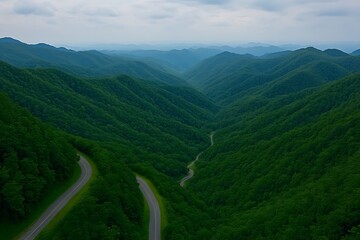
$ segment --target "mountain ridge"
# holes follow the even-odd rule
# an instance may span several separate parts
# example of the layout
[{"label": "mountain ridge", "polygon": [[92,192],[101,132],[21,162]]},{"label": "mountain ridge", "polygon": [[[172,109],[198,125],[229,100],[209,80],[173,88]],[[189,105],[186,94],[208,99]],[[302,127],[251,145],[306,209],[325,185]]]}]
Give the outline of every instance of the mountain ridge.
[{"label": "mountain ridge", "polygon": [[[279,79],[284,78],[284,87],[292,87],[293,84],[299,84],[295,89],[301,90],[308,87],[316,86],[321,82],[330,81],[342,77],[360,70],[360,58],[353,56],[340,54],[336,50],[336,56],[332,56],[328,51],[322,51],[311,47],[309,48],[301,49],[288,53],[269,58],[261,58],[248,55],[240,55],[223,53],[211,58],[205,60],[197,66],[185,74],[185,79],[191,84],[217,102],[224,104],[230,103],[244,92],[260,89],[267,85],[279,85]],[[302,81],[308,81],[303,84],[301,88]],[[335,76],[330,76],[332,71]]]},{"label": "mountain ridge", "polygon": [[[358,107],[359,102],[360,74],[359,73],[327,83],[313,90],[289,96],[285,101],[280,99],[269,100],[269,104],[254,111],[242,111],[242,116],[231,124],[217,130],[215,144],[197,164],[197,175],[189,186],[190,190],[194,191],[212,207],[220,212],[219,222],[223,221],[213,239],[255,239],[261,236],[270,239],[297,239],[301,236],[307,239],[318,239],[321,235],[336,239],[347,236],[351,239],[356,239],[356,231],[358,224],[360,203],[354,193],[360,189],[359,175],[355,173],[359,163],[357,160],[360,155],[359,142],[356,136],[360,129],[359,121],[360,115]],[[235,117],[235,107],[226,118]],[[266,230],[270,225],[273,231]],[[211,180],[206,176],[212,176]]]},{"label": "mountain ridge", "polygon": [[[61,56],[69,50],[36,43],[31,51],[36,50],[30,61],[33,66],[25,69],[0,61],[0,91],[8,95],[14,103],[21,106],[43,121],[65,132],[66,140],[93,158],[101,173],[86,197],[70,212],[56,230],[58,238],[81,238],[90,234],[100,239],[142,239],[140,227],[147,221],[142,218],[143,205],[133,172],[146,176],[152,181],[165,201],[168,224],[161,234],[167,239],[333,239],[352,240],[359,238],[360,200],[360,176],[358,172],[360,153],[360,58],[335,49],[321,50],[311,47],[259,56],[223,52],[205,59],[184,75],[190,84],[174,84],[172,68],[152,59],[147,62],[124,60],[125,74],[116,72],[121,68],[110,63],[113,58],[97,51],[75,52],[72,65],[66,65],[66,72],[59,63],[69,58]],[[178,186],[179,179],[186,174],[186,166],[201,151],[195,174],[186,190]],[[160,52],[165,60],[176,56],[183,60],[193,58],[187,51]],[[214,145],[208,149],[208,133],[216,131]],[[0,158],[0,180],[7,176]],[[0,118],[4,115],[8,121],[16,127],[18,123],[1,111]],[[95,69],[100,76],[96,77],[88,68],[102,65],[102,69]],[[13,39],[2,39],[17,46],[22,44]],[[104,78],[101,73],[110,69],[109,76]],[[158,52],[141,52],[155,56]],[[57,53],[45,55],[44,50]],[[22,60],[27,61],[26,50]],[[26,138],[27,143],[32,144],[31,138]],[[4,130],[10,137],[13,132]],[[82,72],[89,73],[80,78]],[[0,190],[0,203],[3,194]]]},{"label": "mountain ridge", "polygon": [[44,43],[40,44],[28,45],[17,40],[4,38],[0,42],[0,60],[7,62],[18,67],[33,68],[55,68],[83,77],[107,77],[119,74],[125,74],[151,81],[158,81],[176,85],[186,85],[186,82],[180,78],[161,69],[154,65],[150,65],[140,61],[106,55],[94,50],[86,51],[76,51],[63,48],[57,48]]}]

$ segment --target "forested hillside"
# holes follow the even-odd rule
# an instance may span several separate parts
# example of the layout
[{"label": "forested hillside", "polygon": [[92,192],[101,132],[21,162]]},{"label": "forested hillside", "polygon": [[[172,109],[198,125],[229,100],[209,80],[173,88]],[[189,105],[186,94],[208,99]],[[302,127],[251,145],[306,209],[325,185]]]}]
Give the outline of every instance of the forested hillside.
[{"label": "forested hillside", "polygon": [[[0,93],[0,190],[0,209],[1,213],[0,222],[0,235],[5,238],[16,236],[20,232],[13,232],[18,224],[23,225],[23,220],[34,213],[34,207],[39,207],[39,203],[43,202],[58,187],[74,174],[74,169],[79,158],[76,154],[76,150],[73,146],[87,153],[96,161],[96,165],[100,173],[99,179],[91,185],[90,189],[80,206],[75,208],[61,223],[56,236],[46,236],[51,238],[55,237],[84,238],[100,239],[113,238],[142,239],[140,228],[144,225],[143,212],[143,202],[133,174],[123,161],[112,161],[120,156],[115,153],[109,153],[96,144],[82,140],[73,140],[71,146],[68,136],[42,123],[28,112],[13,102],[5,94]],[[6,226],[11,227],[11,231]]]},{"label": "forested hillside", "polygon": [[86,193],[78,204],[74,206],[71,210],[51,232],[44,232],[40,235],[40,239],[144,239],[144,231],[142,230],[146,225],[146,220],[143,215],[144,209],[143,199],[136,182],[134,174],[125,163],[120,150],[114,150],[110,151],[97,143],[76,137],[71,137],[70,142],[78,149],[87,154],[88,157],[94,161],[96,170],[94,170],[95,177]]},{"label": "forested hillside", "polygon": [[[21,69],[0,61],[0,90],[10,97],[0,94],[0,121],[1,125],[0,158],[0,197],[1,215],[7,220],[17,221],[27,215],[31,207],[54,182],[64,180],[71,174],[76,162],[74,147],[88,155],[96,165],[96,176],[80,203],[75,206],[52,231],[43,233],[42,239],[144,239],[147,221],[142,197],[135,180],[135,173],[145,176],[154,184],[162,198],[166,212],[162,235],[166,239],[360,239],[360,74],[360,58],[335,49],[322,51],[312,48],[281,52],[260,57],[225,52],[205,60],[185,74],[185,78],[196,90],[162,68],[153,67],[141,62],[121,59],[96,52],[76,52],[43,44],[27,45],[12,39],[1,39],[0,44],[0,58],[16,65],[31,69]],[[153,61],[164,60],[168,65],[177,64],[178,70],[187,68],[193,52],[137,52],[141,56],[149,54]],[[190,179],[185,189],[179,186],[179,181],[187,172],[186,165],[205,149],[196,165],[194,177]],[[209,148],[208,134],[215,130],[215,144]],[[38,117],[49,125],[45,125],[31,115]],[[84,78],[80,76],[99,76],[95,78]]]},{"label": "forested hillside", "polygon": [[[15,100],[28,109],[35,115],[70,133],[96,140],[105,141],[110,141],[138,147],[139,161],[151,162],[159,170],[173,176],[185,172],[185,163],[190,160],[197,151],[206,145],[207,137],[205,133],[200,130],[204,123],[211,120],[213,113],[217,108],[202,95],[192,89],[184,87],[173,87],[166,85],[160,85],[139,80],[124,76],[115,77],[110,79],[99,79],[87,80],[74,77],[56,70],[20,70],[2,62],[0,77],[0,88],[5,91]],[[141,157],[145,152],[159,154],[161,156],[149,155],[146,160]],[[177,149],[176,153],[172,149]],[[159,159],[162,155],[163,159]]]},{"label": "forested hillside", "polygon": [[[81,136],[90,140],[75,140],[75,145],[81,150],[93,157],[99,169],[99,180],[92,184],[88,197],[65,218],[55,237],[81,236],[85,233],[91,232],[95,236],[114,238],[118,236],[133,239],[141,238],[138,227],[144,222],[139,216],[142,211],[139,204],[142,199],[134,177],[128,168],[145,175],[158,184],[160,194],[166,197],[166,207],[169,223],[165,231],[169,239],[182,236],[188,239],[196,239],[200,235],[207,236],[212,234],[205,227],[211,219],[203,203],[191,194],[184,193],[175,181],[186,172],[186,164],[202,149],[208,145],[207,129],[205,125],[212,120],[217,107],[202,94],[187,87],[178,87],[149,82],[122,75],[117,77],[105,79],[80,79],[56,70],[24,70],[13,67],[5,63],[1,63],[0,88],[20,104],[45,121],[73,135]],[[77,228],[71,229],[73,223],[83,218],[87,216]],[[112,225],[116,227],[108,233],[103,231]],[[184,229],[189,224],[193,227],[189,231]],[[120,200],[122,208],[116,208]],[[110,219],[116,219],[115,223]]]},{"label": "forested hillside", "polygon": [[291,94],[281,98],[277,98],[258,108],[247,111],[238,106],[238,114],[233,110],[232,114],[237,120],[232,124],[216,132],[214,145],[197,164],[197,175],[188,187],[196,193],[221,215],[221,224],[213,239],[358,239],[360,219],[360,175],[358,169],[360,169],[360,108],[360,75],[358,74],[325,85],[314,90]]},{"label": "forested hillside", "polygon": [[248,55],[239,55],[226,52],[206,60],[187,73],[185,77],[186,80],[218,103],[225,104],[233,103],[243,96],[257,95],[258,91],[267,91],[267,96],[271,96],[286,95],[290,93],[300,91],[306,88],[315,87],[327,82],[341,78],[355,72],[360,71],[360,57],[351,56],[338,50],[331,50],[321,51],[314,48],[306,48],[283,54],[275,54],[261,58]]},{"label": "forested hillside", "polygon": [[127,74],[127,75],[153,81],[161,82],[173,85],[186,85],[186,82],[163,69],[156,64],[148,64],[142,61],[103,54],[97,51],[75,51],[63,48],[57,48],[50,45],[44,44],[29,45],[14,39],[8,38],[2,38],[0,41],[0,60],[11,64],[18,67],[35,68],[54,68],[74,74],[81,77],[107,77],[119,74]]},{"label": "forested hillside", "polygon": [[64,136],[48,126],[46,126],[24,109],[20,107],[8,98],[4,93],[0,92],[0,180],[0,220],[3,221],[7,219],[13,222],[18,222],[28,215],[39,200],[44,197],[44,192],[49,191],[54,184],[67,180],[73,172],[78,159],[75,149],[67,142]]}]

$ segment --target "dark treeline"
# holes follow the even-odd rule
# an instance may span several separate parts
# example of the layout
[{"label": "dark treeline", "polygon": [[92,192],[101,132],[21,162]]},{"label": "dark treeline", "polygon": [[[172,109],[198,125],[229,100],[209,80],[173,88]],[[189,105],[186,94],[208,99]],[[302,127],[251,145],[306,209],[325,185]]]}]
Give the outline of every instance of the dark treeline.
[{"label": "dark treeline", "polygon": [[[252,105],[241,104],[232,106],[231,110],[226,111],[227,126],[216,133],[214,146],[204,156],[203,161],[198,162],[197,175],[188,187],[222,216],[218,220],[219,225],[213,239],[359,239],[360,203],[359,199],[360,177],[358,170],[360,166],[360,110],[360,75],[355,75],[309,91],[301,92],[290,95],[268,98],[266,103],[255,108],[240,108]],[[242,113],[237,116],[236,110]]]},{"label": "dark treeline", "polygon": [[0,217],[2,220],[7,219],[14,221],[18,221],[24,218],[32,209],[44,196],[44,192],[48,191],[54,184],[67,180],[73,172],[78,158],[75,150],[67,141],[64,135],[45,125],[35,118],[27,111],[23,109],[13,102],[4,94],[0,92],[0,195]]}]

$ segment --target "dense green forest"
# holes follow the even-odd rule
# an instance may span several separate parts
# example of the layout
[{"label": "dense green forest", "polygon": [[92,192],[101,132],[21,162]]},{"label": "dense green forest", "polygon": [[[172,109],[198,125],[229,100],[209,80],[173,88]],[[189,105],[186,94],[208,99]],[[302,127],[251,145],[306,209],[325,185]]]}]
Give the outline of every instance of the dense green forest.
[{"label": "dense green forest", "polygon": [[[115,58],[95,52],[77,52],[45,45],[25,45],[12,39],[3,39],[0,45],[7,45],[6,51],[11,52],[8,62],[28,69],[21,69],[0,61],[0,90],[10,96],[1,95],[1,138],[0,191],[1,213],[7,218],[20,219],[27,214],[31,203],[27,199],[41,199],[41,193],[55,181],[67,179],[76,162],[74,147],[90,156],[98,170],[98,175],[79,204],[72,208],[53,231],[41,237],[45,239],[145,239],[144,202],[135,179],[135,173],[145,176],[154,184],[163,199],[167,222],[162,234],[165,239],[359,239],[360,235],[360,124],[360,74],[360,58],[334,49],[322,51],[312,48],[277,53],[258,57],[225,52],[205,60],[183,75],[188,84],[176,76],[180,84],[174,84],[174,76],[159,66],[151,69],[164,75],[138,74],[149,69],[142,64],[146,59],[135,60],[141,65],[113,66],[115,71],[108,71],[109,64],[106,59]],[[195,175],[188,183],[186,189],[179,187],[179,181],[187,172],[186,166],[203,149],[207,149],[196,164]],[[85,74],[94,78],[82,78],[83,74],[72,70],[92,69],[102,65],[102,71]],[[215,130],[215,144],[209,149],[208,134]],[[44,180],[29,172],[27,168],[38,168],[34,173],[45,175]],[[161,53],[160,58],[172,58],[174,53]],[[12,199],[18,204],[2,205]],[[46,126],[30,114],[50,125]],[[23,181],[27,176],[35,182]],[[39,142],[33,140],[32,136],[38,136]],[[42,69],[49,66],[57,69]],[[65,67],[59,63],[68,62]]]},{"label": "dense green forest", "polygon": [[[171,220],[166,231],[169,238],[179,236],[190,236],[195,239],[184,227],[190,224],[198,231],[210,218],[200,200],[186,194],[178,187],[177,180],[186,173],[186,163],[190,161],[196,153],[208,145],[208,141],[206,123],[212,120],[217,107],[203,95],[189,87],[179,87],[135,79],[125,75],[106,79],[80,79],[56,70],[24,70],[13,67],[5,63],[1,63],[0,85],[10,96],[37,116],[72,135],[78,135],[98,143],[85,148],[77,146],[83,151],[91,156],[96,155],[94,158],[99,168],[100,180],[93,184],[97,190],[90,189],[89,196],[82,205],[75,209],[64,219],[63,231],[59,228],[59,236],[71,238],[70,233],[78,235],[88,231],[100,221],[105,221],[103,226],[90,231],[96,236],[106,236],[100,234],[103,229],[109,227],[106,223],[113,224],[117,226],[109,236],[118,236],[119,231],[131,238],[138,238],[139,223],[142,224],[139,205],[125,205],[135,210],[132,219],[125,210],[125,216],[117,215],[116,224],[112,222],[111,213],[117,201],[134,202],[135,197],[142,202],[136,183],[134,175],[129,173],[124,164],[139,172],[144,172],[153,181],[163,178],[159,191],[166,197],[167,214]],[[75,232],[68,229],[73,225],[67,223],[75,221],[85,215],[90,217]],[[133,183],[128,186],[129,191],[122,192],[121,185],[117,181],[130,182],[124,178],[132,179]],[[106,195],[98,189],[114,192],[113,184],[118,184],[119,194]],[[109,174],[101,168],[102,163],[108,169],[117,174]],[[91,152],[95,145],[99,147],[99,155]],[[100,217],[92,214],[95,207]],[[106,204],[99,204],[98,198],[103,199]],[[117,224],[125,219],[125,226]],[[186,196],[187,202],[178,201]],[[195,219],[206,219],[199,222]],[[111,185],[104,189],[104,185]]]},{"label": "dense green forest", "polygon": [[52,127],[45,125],[39,120],[10,100],[5,94],[0,93],[0,126],[1,130],[0,147],[0,197],[1,215],[0,222],[10,221],[14,224],[20,223],[27,215],[31,214],[34,206],[49,193],[52,187],[68,179],[73,172],[78,158],[74,147],[86,153],[94,159],[100,175],[79,206],[72,210],[68,217],[62,221],[58,229],[57,235],[51,237],[58,237],[62,239],[73,239],[77,236],[85,238],[100,239],[143,239],[140,229],[144,225],[143,214],[143,201],[132,172],[122,161],[112,161],[118,157],[116,153],[108,152],[95,143],[76,138],[70,138],[65,134],[57,131]]},{"label": "dense green forest", "polygon": [[64,135],[45,125],[35,118],[28,112],[20,107],[12,101],[4,94],[0,92],[0,180],[0,220],[8,219],[14,222],[22,220],[31,211],[33,206],[44,196],[44,192],[48,190],[56,183],[66,180],[73,173],[78,158],[75,150],[67,141]]},{"label": "dense green forest", "polygon": [[[342,239],[359,239],[360,207],[360,175],[358,171],[360,167],[360,127],[359,123],[360,115],[360,75],[354,75],[319,88],[269,100],[265,105],[246,111],[241,109],[242,105],[237,106],[241,116],[234,114],[235,122],[216,132],[214,145],[198,164],[197,175],[188,187],[212,208],[222,214],[217,223],[221,223],[213,239]],[[227,117],[231,117],[229,111]]]},{"label": "dense green forest", "polygon": [[[202,126],[213,118],[213,114],[217,109],[215,105],[201,94],[187,87],[176,87],[134,79],[124,75],[108,79],[82,79],[71,76],[57,70],[21,70],[0,62],[0,88],[6,92],[23,106],[27,108],[35,115],[70,133],[94,140],[120,143],[128,145],[128,151],[135,150],[129,160],[137,157],[138,161],[150,162],[160,171],[172,176],[177,177],[185,173],[185,166],[200,149],[206,146],[207,137]],[[172,149],[177,149],[176,153]]]},{"label": "dense green forest", "polygon": [[249,96],[255,97],[259,91],[268,91],[267,96],[287,95],[287,94],[311,87],[319,86],[327,82],[335,80],[355,72],[360,71],[360,57],[356,56],[352,56],[337,50],[337,55],[330,51],[323,51],[313,48],[306,48],[290,52],[279,53],[261,57],[255,57],[251,55],[242,55],[226,52],[205,60],[193,69],[186,73],[185,77],[191,84],[217,102],[226,105],[238,101],[240,97]]},{"label": "dense green forest", "polygon": [[135,179],[133,172],[127,167],[118,151],[109,151],[97,143],[77,137],[71,137],[70,143],[93,160],[98,171],[95,181],[91,184],[89,189],[80,204],[76,205],[70,212],[58,225],[55,230],[40,236],[41,239],[144,239],[142,228],[145,223],[143,214],[144,210],[143,199]]}]

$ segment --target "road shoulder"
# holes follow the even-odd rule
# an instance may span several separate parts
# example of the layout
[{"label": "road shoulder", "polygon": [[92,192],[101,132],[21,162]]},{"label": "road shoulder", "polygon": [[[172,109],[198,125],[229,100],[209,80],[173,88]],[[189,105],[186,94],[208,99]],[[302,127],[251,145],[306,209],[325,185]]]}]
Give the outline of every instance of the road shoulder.
[{"label": "road shoulder", "polygon": [[[72,208],[74,206],[79,203],[86,193],[92,181],[94,181],[98,173],[97,169],[91,158],[82,153],[78,153],[78,155],[80,155],[85,158],[88,163],[89,163],[91,167],[92,173],[90,178],[82,188],[69,200],[66,204],[56,215],[37,236],[36,239],[56,239],[56,235],[59,224],[63,218],[67,215]],[[68,191],[68,189],[64,192]],[[71,185],[70,188],[72,187]]]},{"label": "road shoulder", "polygon": [[161,230],[165,229],[165,228],[167,224],[167,218],[165,206],[165,201],[162,197],[158,192],[156,188],[150,180],[143,176],[138,174],[136,174],[136,177],[139,177],[146,182],[148,186],[149,186],[158,202],[160,210],[161,218]]}]

